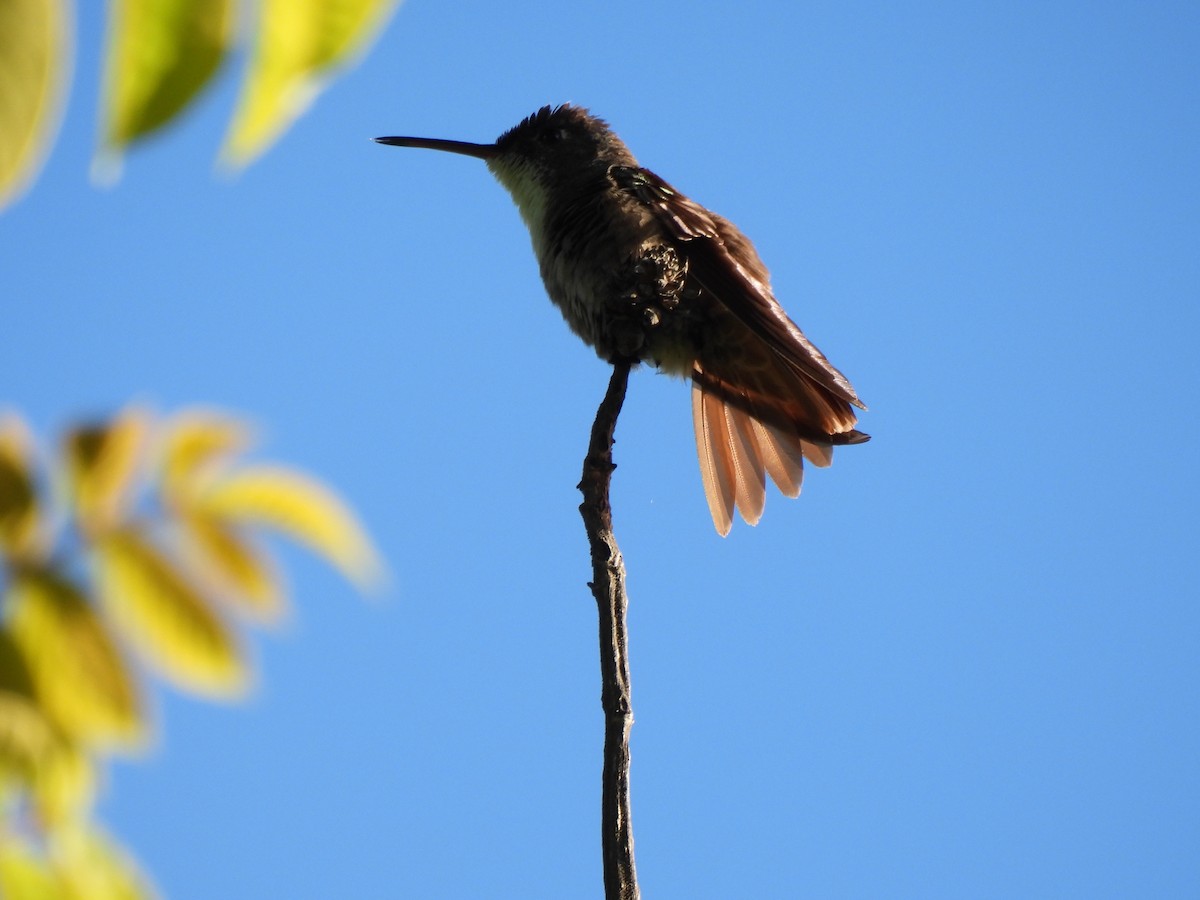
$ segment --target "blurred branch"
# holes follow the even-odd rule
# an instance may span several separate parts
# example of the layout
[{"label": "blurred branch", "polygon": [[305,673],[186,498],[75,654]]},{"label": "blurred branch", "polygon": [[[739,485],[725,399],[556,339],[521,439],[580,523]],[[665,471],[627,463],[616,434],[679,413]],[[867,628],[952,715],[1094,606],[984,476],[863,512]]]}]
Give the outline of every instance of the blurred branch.
[{"label": "blurred branch", "polygon": [[640,897],[635,868],[629,793],[629,736],[633,721],[627,645],[626,616],[628,601],[625,585],[625,567],[613,530],[609,490],[613,470],[612,449],[616,424],[625,396],[630,369],[629,361],[615,361],[609,385],[593,424],[579,488],[585,497],[580,509],[588,536],[593,568],[593,580],[590,585],[599,609],[600,660],[602,677],[602,705],[605,715],[605,728],[602,796],[602,846],[605,892],[607,900],[636,900]]}]

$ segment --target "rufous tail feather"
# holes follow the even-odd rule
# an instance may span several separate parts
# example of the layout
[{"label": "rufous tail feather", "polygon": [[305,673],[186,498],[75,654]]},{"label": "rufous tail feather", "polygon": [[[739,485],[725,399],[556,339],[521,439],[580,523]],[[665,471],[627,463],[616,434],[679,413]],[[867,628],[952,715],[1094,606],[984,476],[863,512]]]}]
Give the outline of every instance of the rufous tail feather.
[{"label": "rufous tail feather", "polygon": [[692,380],[692,409],[697,451],[704,490],[715,528],[722,537],[731,530],[735,508],[749,525],[756,525],[761,518],[765,502],[765,482],[768,475],[784,496],[795,498],[800,494],[805,460],[818,467],[827,467],[832,461],[833,443],[856,443],[867,438],[850,428],[854,421],[852,412],[836,423],[847,431],[831,434],[829,443],[817,442],[812,428],[804,428],[804,437],[790,433],[778,424],[778,416],[754,415],[757,407],[753,393],[742,391],[740,396],[728,385],[705,375],[698,364]]}]

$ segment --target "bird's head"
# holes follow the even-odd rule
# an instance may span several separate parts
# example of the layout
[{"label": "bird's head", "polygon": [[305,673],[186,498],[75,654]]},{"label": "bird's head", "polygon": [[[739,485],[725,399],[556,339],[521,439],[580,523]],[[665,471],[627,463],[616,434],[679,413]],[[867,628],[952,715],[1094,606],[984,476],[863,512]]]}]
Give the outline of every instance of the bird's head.
[{"label": "bird's head", "polygon": [[441,150],[483,159],[493,174],[510,193],[531,229],[541,226],[550,196],[555,193],[571,193],[574,185],[585,184],[604,176],[611,165],[636,166],[636,161],[628,149],[603,120],[580,107],[562,105],[557,107],[545,106],[502,134],[493,144],[481,144],[449,140],[412,137],[381,137],[374,140],[389,145]]}]

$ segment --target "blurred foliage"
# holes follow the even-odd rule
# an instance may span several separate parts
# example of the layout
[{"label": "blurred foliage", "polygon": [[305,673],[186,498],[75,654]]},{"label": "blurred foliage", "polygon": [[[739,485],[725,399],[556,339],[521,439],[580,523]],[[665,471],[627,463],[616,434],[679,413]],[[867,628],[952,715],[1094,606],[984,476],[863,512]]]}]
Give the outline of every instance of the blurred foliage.
[{"label": "blurred foliage", "polygon": [[278,570],[260,543],[263,531],[273,531],[306,545],[363,587],[378,579],[379,565],[369,539],[337,495],[297,470],[243,460],[253,438],[245,422],[220,412],[193,409],[161,422],[144,409],[129,408],[107,422],[71,428],[51,460],[38,453],[28,427],[14,414],[0,418],[0,897],[104,900],[153,896],[153,891],[125,852],[91,820],[93,785],[108,755],[144,748],[151,731],[144,700],[146,672],[152,673],[186,691],[217,698],[237,697],[251,676],[234,623],[263,624],[277,620],[287,608]]},{"label": "blurred foliage", "polygon": [[[250,37],[239,32],[239,24],[254,21],[255,27],[238,103],[220,156],[228,164],[242,167],[261,155],[308,106],[337,69],[351,62],[369,43],[391,16],[396,0],[109,0],[109,25],[101,103],[99,171],[116,172],[124,150],[172,122],[195,101],[239,44],[250,45]],[[52,141],[71,64],[71,6],[68,0],[0,0],[0,210],[22,193],[39,170]]]},{"label": "blurred foliage", "polygon": [[[222,413],[192,410],[165,422],[132,408],[108,422],[71,430],[52,459],[37,452],[31,433],[19,417],[0,415],[0,898],[104,900],[153,896],[153,890],[126,852],[91,819],[93,787],[108,755],[144,748],[152,731],[144,701],[146,672],[187,691],[215,698],[237,697],[252,677],[233,622],[260,626],[277,621],[288,608],[278,569],[261,544],[262,533],[275,531],[310,547],[363,587],[379,574],[375,555],[363,531],[338,497],[302,472],[240,460],[253,438],[245,423]],[[394,0],[110,0],[97,158],[103,168],[115,172],[126,149],[178,120],[241,45],[249,49],[239,100],[221,156],[238,167],[256,159],[304,111],[326,81],[369,43],[395,9]],[[34,179],[53,141],[71,72],[73,6],[69,0],[0,0],[0,210],[18,198]]]},{"label": "blurred foliage", "polygon": [[67,79],[68,16],[64,0],[0,0],[0,210],[22,193],[39,170],[57,123],[63,86]]}]

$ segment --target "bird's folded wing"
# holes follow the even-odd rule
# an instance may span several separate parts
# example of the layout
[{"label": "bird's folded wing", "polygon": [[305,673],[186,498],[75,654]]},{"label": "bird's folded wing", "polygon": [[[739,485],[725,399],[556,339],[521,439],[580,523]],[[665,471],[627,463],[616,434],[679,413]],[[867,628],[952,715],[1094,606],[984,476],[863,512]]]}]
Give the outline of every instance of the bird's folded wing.
[{"label": "bird's folded wing", "polygon": [[614,166],[609,175],[617,186],[629,192],[653,211],[660,223],[673,238],[690,242],[688,255],[689,275],[700,289],[716,300],[778,355],[801,374],[843,400],[862,409],[866,409],[846,377],[833,366],[790,319],[772,294],[767,271],[749,240],[731,223],[687,198],[648,169]]}]

